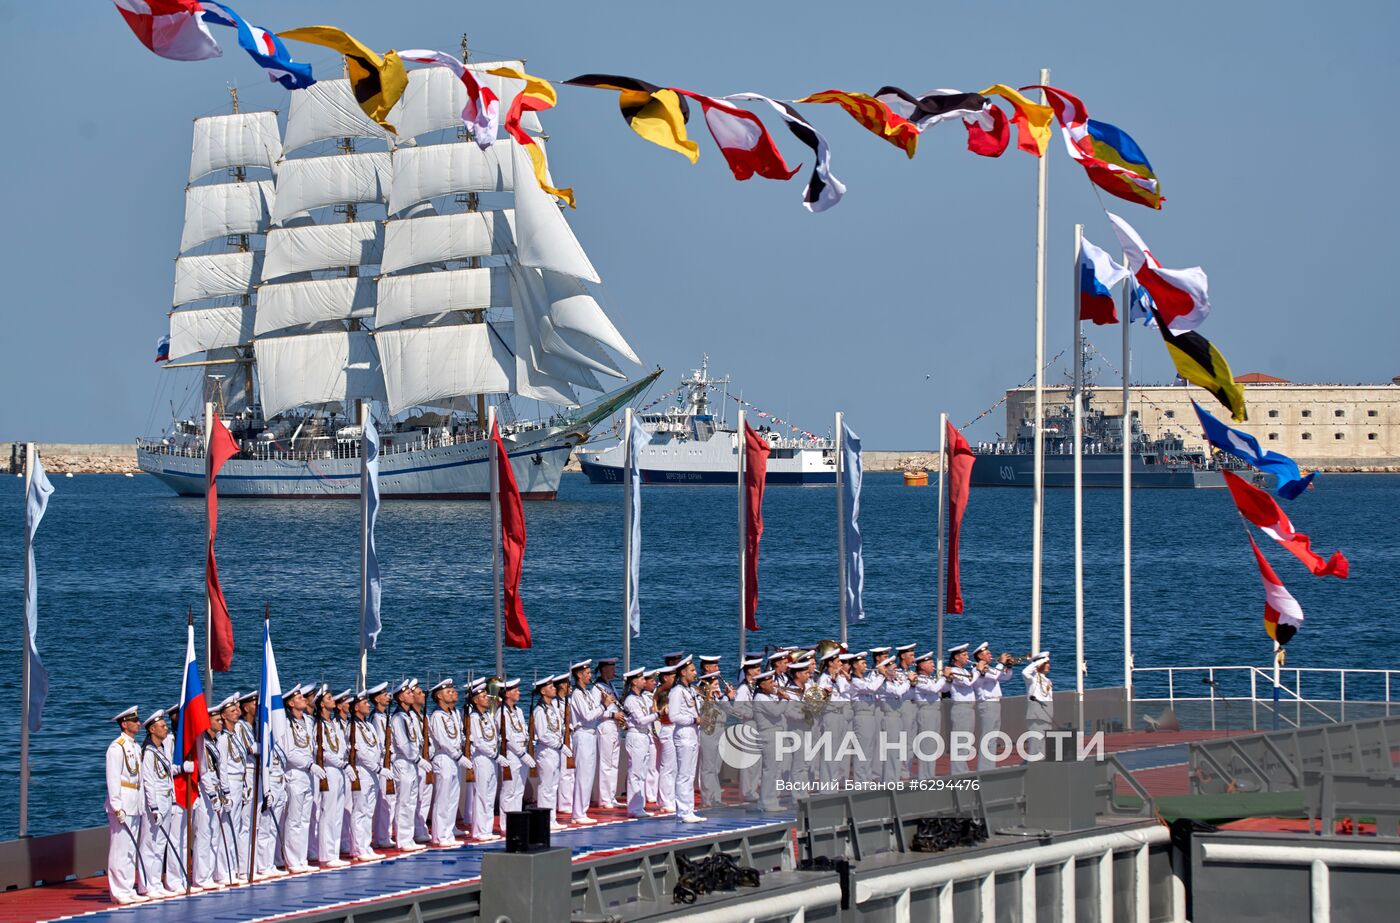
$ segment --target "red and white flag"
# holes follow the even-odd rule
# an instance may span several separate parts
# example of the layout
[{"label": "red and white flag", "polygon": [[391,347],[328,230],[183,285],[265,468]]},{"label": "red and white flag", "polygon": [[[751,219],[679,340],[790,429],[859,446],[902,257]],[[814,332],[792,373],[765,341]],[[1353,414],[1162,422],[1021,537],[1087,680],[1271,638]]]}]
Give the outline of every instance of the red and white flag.
[{"label": "red and white flag", "polygon": [[401,60],[421,63],[434,64],[448,68],[456,75],[466,89],[466,102],[462,112],[462,119],[473,139],[482,150],[490,148],[497,138],[499,126],[499,98],[491,88],[479,82],[474,74],[456,57],[446,53],[423,49],[412,49],[399,52]]},{"label": "red and white flag", "polygon": [[1111,213],[1107,213],[1127,259],[1128,266],[1141,286],[1148,291],[1171,332],[1178,335],[1192,331],[1199,327],[1209,315],[1208,279],[1204,270],[1199,267],[1184,269],[1164,269],[1137,232],[1123,218]]},{"label": "red and white flag", "polygon": [[203,8],[199,0],[114,0],[116,7],[138,40],[155,54],[173,60],[192,61],[221,57],[221,51],[202,19]]},{"label": "red and white flag", "polygon": [[493,499],[498,505],[500,511],[504,585],[503,599],[504,619],[504,640],[507,647],[526,649],[531,647],[531,634],[519,593],[524,553],[526,546],[526,530],[521,496],[498,425],[493,424],[492,437],[494,442],[497,470],[497,496]]},{"label": "red and white flag", "polygon": [[1339,550],[1326,559],[1312,550],[1309,536],[1295,530],[1288,516],[1269,493],[1254,486],[1227,470],[1221,470],[1238,510],[1242,516],[1281,544],[1308,567],[1311,573],[1318,576],[1334,576],[1345,580],[1349,573],[1349,562]]},{"label": "red and white flag", "polygon": [[736,179],[742,181],[756,175],[775,180],[788,180],[801,168],[788,167],[767,129],[756,115],[729,102],[678,88],[671,88],[675,93],[697,100],[701,105],[708,129],[725,158]]},{"label": "red and white flag", "polygon": [[1304,615],[1300,605],[1283,584],[1251,536],[1249,536],[1252,550],[1259,568],[1265,591],[1265,608],[1264,617],[1266,633],[1282,647],[1294,636],[1303,623]]},{"label": "red and white flag", "polygon": [[206,566],[206,591],[210,614],[210,662],[212,671],[226,672],[230,671],[234,647],[233,631],[227,603],[219,581],[214,546],[217,529],[217,475],[225,462],[238,454],[238,446],[219,417],[214,415],[207,454],[207,479],[206,502],[208,522],[208,536]]}]

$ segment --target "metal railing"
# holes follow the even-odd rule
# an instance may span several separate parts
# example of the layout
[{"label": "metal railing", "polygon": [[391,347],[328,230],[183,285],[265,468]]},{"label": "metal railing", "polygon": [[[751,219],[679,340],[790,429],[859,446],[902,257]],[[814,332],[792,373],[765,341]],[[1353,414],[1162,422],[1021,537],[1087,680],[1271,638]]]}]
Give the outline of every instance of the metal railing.
[{"label": "metal railing", "polygon": [[1400,692],[1400,670],[1355,668],[1280,667],[1276,684],[1273,668],[1244,665],[1180,666],[1133,668],[1133,698],[1136,703],[1161,703],[1173,708],[1186,703],[1209,703],[1211,727],[1216,730],[1218,706],[1227,710],[1232,703],[1249,703],[1251,710],[1251,724],[1257,728],[1260,710],[1293,726],[1347,721],[1349,708],[1353,717],[1389,716],[1392,712],[1392,691]]}]

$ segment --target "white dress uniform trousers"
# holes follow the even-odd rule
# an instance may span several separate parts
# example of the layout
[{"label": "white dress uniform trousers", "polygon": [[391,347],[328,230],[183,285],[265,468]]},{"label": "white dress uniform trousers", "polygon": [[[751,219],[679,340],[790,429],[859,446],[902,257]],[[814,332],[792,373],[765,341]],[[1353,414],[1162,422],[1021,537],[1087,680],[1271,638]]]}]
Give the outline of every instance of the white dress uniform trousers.
[{"label": "white dress uniform trousers", "polygon": [[493,836],[496,797],[499,780],[499,729],[491,713],[473,712],[470,717],[471,726],[470,731],[471,761],[475,778],[472,788],[472,814],[471,835],[477,839]]},{"label": "white dress uniform trousers", "polygon": [[[949,737],[949,749],[952,754],[959,745],[957,738],[961,736],[970,737],[975,747],[975,728],[976,708],[973,672],[966,668],[952,668],[949,689],[952,700],[950,712],[951,733]],[[954,775],[967,773],[971,767],[966,760],[950,759],[950,772]]]},{"label": "white dress uniform trousers", "polygon": [[393,746],[389,739],[390,717],[386,712],[380,711],[372,715],[371,719],[381,739],[381,745],[387,752],[390,762],[384,763],[385,752],[381,752],[381,759],[378,770],[379,788],[373,823],[373,847],[377,849],[391,848],[394,843],[394,827],[397,805],[397,777],[392,766]]},{"label": "white dress uniform trousers", "polygon": [[575,763],[572,805],[572,817],[575,822],[589,820],[588,809],[591,796],[594,789],[598,750],[598,726],[602,722],[605,709],[601,702],[601,692],[595,688],[575,688],[570,695],[571,745],[574,753]]},{"label": "white dress uniform trousers", "polygon": [[349,853],[355,859],[368,859],[373,851],[373,828],[381,787],[380,776],[383,764],[383,740],[374,717],[371,713],[365,721],[355,719],[356,744],[354,769],[358,779],[358,789],[352,787],[351,794]]},{"label": "white dress uniform trousers", "polygon": [[435,779],[431,795],[432,809],[430,825],[431,843],[437,846],[449,845],[456,842],[455,830],[460,804],[461,772],[464,754],[463,724],[461,714],[454,709],[448,710],[439,708],[430,715],[429,726],[432,757],[431,761]]},{"label": "white dress uniform trousers", "polygon": [[396,713],[391,720],[393,730],[392,745],[393,753],[392,762],[396,783],[395,846],[402,851],[414,846],[422,775],[421,762],[421,724],[415,712],[409,710]]},{"label": "white dress uniform trousers", "polygon": [[528,746],[528,724],[522,711],[518,705],[505,707],[505,722],[506,744],[505,751],[506,765],[510,770],[511,779],[505,779],[502,772],[499,801],[500,825],[503,832],[506,828],[506,813],[522,811],[529,772],[537,765],[535,759],[530,756]]},{"label": "white dress uniform trousers", "polygon": [[105,806],[109,824],[109,852],[107,871],[109,889],[114,900],[120,903],[129,903],[138,897],[138,888],[144,889],[145,884],[137,874],[141,864],[139,846],[144,810],[141,782],[141,756],[134,739],[122,732],[107,748],[105,762],[107,795]]},{"label": "white dress uniform trousers", "polygon": [[603,717],[598,726],[597,805],[607,807],[617,806],[619,766],[621,757],[622,732],[614,718],[619,712],[618,699],[612,683],[598,683],[594,687],[600,691],[606,689],[613,698],[613,703],[605,708]]},{"label": "white dress uniform trousers", "polygon": [[316,822],[317,826],[318,858],[324,864],[339,860],[347,790],[346,768],[348,744],[338,721],[333,718],[323,722],[321,758],[326,775],[326,789],[321,792]]},{"label": "white dress uniform trousers", "polygon": [[286,775],[286,804],[284,809],[282,831],[284,856],[289,872],[308,868],[308,855],[311,809],[314,798],[311,768],[314,761],[313,740],[309,718],[304,715],[299,718],[289,716],[288,740],[285,749],[287,762]]},{"label": "white dress uniform trousers", "polygon": [[699,753],[698,726],[698,695],[692,687],[678,682],[669,692],[667,710],[673,726],[673,741],[676,757],[675,805],[678,816],[683,819],[695,816],[695,787]]},{"label": "white dress uniform trousers", "polygon": [[1000,732],[1001,728],[1002,693],[1001,684],[1010,673],[1010,669],[1000,664],[992,664],[985,673],[977,677],[975,684],[979,729],[979,747],[978,768],[984,770],[997,768],[995,762],[989,754],[988,744],[991,736]]}]

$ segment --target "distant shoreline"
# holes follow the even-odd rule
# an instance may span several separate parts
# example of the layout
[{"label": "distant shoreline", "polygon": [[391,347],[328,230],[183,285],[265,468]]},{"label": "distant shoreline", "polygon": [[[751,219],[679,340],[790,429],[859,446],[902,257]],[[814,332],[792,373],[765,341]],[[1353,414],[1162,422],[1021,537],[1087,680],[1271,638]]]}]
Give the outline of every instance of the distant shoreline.
[{"label": "distant shoreline", "polygon": [[[134,445],[104,444],[40,443],[39,447],[47,471],[53,474],[139,474]],[[938,453],[934,451],[910,450],[899,451],[869,450],[862,453],[865,470],[871,472],[890,472],[914,469],[936,471]],[[1395,464],[1373,465],[1326,465],[1307,468],[1324,473],[1385,473],[1400,474],[1400,460]],[[11,443],[12,449],[0,457],[0,462],[6,472],[12,474],[22,471],[22,463],[15,463],[22,455],[23,444]],[[571,458],[564,471],[575,472],[580,471],[576,458]]]}]

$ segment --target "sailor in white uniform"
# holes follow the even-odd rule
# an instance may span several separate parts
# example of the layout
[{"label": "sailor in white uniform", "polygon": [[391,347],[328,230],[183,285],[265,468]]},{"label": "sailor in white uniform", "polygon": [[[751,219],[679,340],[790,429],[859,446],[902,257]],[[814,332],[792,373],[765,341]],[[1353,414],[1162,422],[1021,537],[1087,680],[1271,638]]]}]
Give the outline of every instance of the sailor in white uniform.
[{"label": "sailor in white uniform", "polygon": [[[237,822],[245,834],[249,833],[253,810],[255,775],[258,762],[257,725],[257,708],[258,692],[252,692],[237,697],[238,715],[232,726],[234,738],[244,751],[245,761],[244,799],[240,817]],[[246,835],[243,851],[247,852]],[[245,875],[247,870],[245,864],[244,869]]]},{"label": "sailor in white uniform", "polygon": [[875,688],[883,679],[879,674],[869,669],[868,650],[840,655],[848,672],[846,694],[850,703],[853,731],[861,753],[852,757],[851,776],[857,784],[868,784],[875,778],[880,720],[878,713]]},{"label": "sailor in white uniform", "polygon": [[990,735],[999,733],[1001,728],[1002,690],[1001,685],[1011,674],[1008,654],[994,662],[988,643],[984,641],[973,652],[976,673],[975,682],[979,729],[979,769],[995,769],[996,764],[989,754]]},{"label": "sailor in white uniform", "polygon": [[617,657],[604,657],[597,661],[598,673],[593,686],[601,692],[606,690],[613,703],[604,709],[604,720],[599,723],[597,731],[598,739],[597,797],[595,802],[599,807],[614,808],[623,806],[617,801],[622,729],[625,722],[621,717],[620,700],[615,682]]},{"label": "sailor in white uniform", "polygon": [[242,714],[239,704],[239,693],[235,693],[218,703],[223,729],[218,738],[221,775],[227,796],[226,822],[236,864],[231,877],[237,880],[247,880],[249,872],[248,861],[249,831],[247,824],[250,819],[247,809],[251,800],[248,792],[251,780],[248,767],[255,766],[255,761],[237,730]]},{"label": "sailor in white uniform", "polygon": [[776,751],[778,732],[785,728],[783,706],[776,692],[776,673],[770,670],[755,675],[755,689],[752,701],[753,721],[760,748],[760,789],[759,806],[764,810],[778,810],[782,767]]},{"label": "sailor in white uniform", "polygon": [[284,745],[286,760],[286,802],[282,825],[283,850],[287,871],[294,874],[310,871],[308,856],[311,810],[314,797],[312,768],[314,764],[314,737],[310,729],[310,720],[306,713],[306,691],[298,684],[287,691],[282,697],[288,713],[288,737]]},{"label": "sailor in white uniform", "polygon": [[193,876],[195,883],[207,889],[218,889],[231,884],[234,848],[230,840],[226,814],[228,801],[219,754],[219,736],[223,730],[220,709],[216,706],[207,710],[210,727],[196,748],[201,762],[199,766],[198,798],[194,806],[193,826],[195,835]]},{"label": "sailor in white uniform", "polygon": [[384,740],[377,727],[372,700],[379,686],[352,696],[352,724],[354,760],[350,797],[351,802],[349,847],[347,851],[353,860],[367,861],[383,857],[373,849],[373,827],[377,805],[382,787],[380,776],[383,770]]},{"label": "sailor in white uniform", "polygon": [[939,747],[937,740],[942,728],[942,698],[948,682],[938,673],[935,652],[929,651],[917,657],[911,695],[915,711],[914,725],[909,729],[915,736],[910,748],[910,758],[918,762],[915,778],[930,779],[936,775],[935,760],[920,759],[917,753],[921,752],[932,755]]},{"label": "sailor in white uniform", "polygon": [[658,716],[646,691],[647,682],[644,668],[638,667],[626,673],[623,678],[626,694],[622,704],[622,712],[627,721],[625,740],[628,759],[627,788],[627,816],[634,818],[651,816],[645,807],[647,768],[651,761],[653,728]]},{"label": "sailor in white uniform", "polygon": [[105,806],[109,824],[109,850],[107,868],[108,885],[113,900],[120,904],[134,904],[148,899],[137,891],[146,887],[145,881],[138,873],[141,864],[138,844],[145,814],[141,783],[141,753],[133,737],[141,726],[137,708],[133,706],[117,714],[113,719],[120,729],[119,735],[107,748],[105,762],[107,796]]},{"label": "sailor in white uniform", "polygon": [[700,657],[700,676],[697,681],[702,713],[708,717],[699,724],[699,761],[697,773],[701,807],[716,807],[722,804],[722,791],[720,775],[722,762],[719,751],[719,744],[726,727],[724,703],[732,701],[736,691],[722,680],[718,656]]},{"label": "sailor in white uniform", "polygon": [[566,672],[555,676],[555,705],[563,726],[564,734],[563,757],[560,770],[556,803],[556,817],[559,813],[572,815],[576,772],[572,736],[572,714],[570,700],[572,689],[572,675]]},{"label": "sailor in white uniform", "polygon": [[1042,758],[1044,751],[1044,736],[1053,726],[1053,684],[1049,676],[1051,654],[1047,651],[1036,652],[1023,669],[1022,674],[1027,686],[1026,720],[1028,737],[1026,744],[1027,758]]},{"label": "sailor in white uniform", "polygon": [[314,830],[318,846],[317,855],[322,868],[341,868],[350,863],[340,858],[341,835],[343,828],[347,790],[345,770],[348,760],[348,741],[340,724],[334,698],[328,690],[323,690],[317,701],[316,752],[320,795]]},{"label": "sailor in white uniform", "polygon": [[667,698],[667,711],[674,729],[673,736],[677,762],[677,773],[675,787],[676,809],[679,820],[684,823],[698,823],[705,819],[695,812],[695,790],[699,751],[698,727],[700,703],[698,693],[694,687],[697,671],[691,657],[686,656],[677,665],[677,683],[671,689]]},{"label": "sailor in white uniform", "polygon": [[674,813],[676,809],[677,756],[674,737],[674,726],[670,720],[668,710],[669,695],[676,682],[676,666],[673,664],[657,669],[657,687],[653,695],[659,718],[657,724],[657,795],[656,802],[661,813]]},{"label": "sailor in white uniform", "polygon": [[461,845],[455,834],[460,794],[459,771],[468,768],[471,764],[464,751],[464,728],[461,715],[456,708],[458,693],[450,676],[435,684],[430,690],[435,706],[428,723],[431,749],[431,760],[435,781],[432,787],[431,836],[430,845],[436,848],[445,848]]},{"label": "sailor in white uniform", "polygon": [[420,793],[420,780],[431,765],[422,756],[421,722],[416,709],[416,679],[407,679],[397,688],[395,697],[398,708],[390,720],[392,760],[396,792],[395,847],[402,852],[414,852],[427,848],[414,840]]},{"label": "sailor in white uniform", "polygon": [[[289,737],[288,730],[274,732],[273,739],[262,741],[262,748],[268,756],[261,777],[261,796],[257,804],[252,805],[256,819],[257,828],[254,855],[254,880],[287,876],[287,871],[276,867],[284,852],[284,840],[282,833],[288,798],[287,776]],[[250,787],[250,799],[257,796]]]},{"label": "sailor in white uniform", "polygon": [[[751,657],[742,662],[738,686],[732,699],[735,704],[735,716],[746,723],[752,723],[752,710],[747,703],[752,703],[754,692],[754,679],[763,669],[763,657]],[[742,802],[751,803],[758,801],[761,778],[761,768],[757,765],[745,765],[739,769],[739,790]]]},{"label": "sailor in white uniform", "polygon": [[656,693],[659,683],[660,668],[647,669],[643,674],[643,690],[652,713],[656,715],[656,719],[652,723],[646,764],[644,768],[644,797],[646,803],[655,806],[656,810],[650,813],[660,813],[660,776],[659,772],[660,758],[660,713],[656,704]]},{"label": "sailor in white uniform", "polygon": [[[167,823],[172,839],[167,847],[180,857],[180,862],[167,864],[164,881],[164,886],[167,891],[197,893],[198,889],[187,878],[188,870],[186,866],[187,848],[185,810],[176,798],[172,803],[171,816]],[[167,725],[170,729],[162,744],[162,749],[171,766],[171,777],[187,776],[194,771],[195,765],[193,761],[177,760],[175,753],[175,730],[179,727],[180,703],[176,702],[166,709]]]},{"label": "sailor in white uniform", "polygon": [[535,768],[537,762],[529,752],[529,724],[519,704],[520,694],[520,679],[512,678],[504,684],[502,691],[501,719],[499,723],[504,734],[504,760],[500,792],[500,825],[502,830],[506,830],[506,813],[522,811],[529,772]]},{"label": "sailor in white uniform", "polygon": [[591,686],[592,672],[590,659],[572,664],[570,671],[574,679],[574,688],[570,695],[571,743],[575,756],[575,774],[572,821],[576,824],[592,824],[597,822],[587,814],[595,782],[598,750],[598,728],[608,707],[614,704],[612,696],[606,691]]},{"label": "sailor in white uniform", "polygon": [[535,806],[549,811],[551,830],[561,830],[566,828],[557,822],[558,789],[563,761],[564,742],[562,712],[557,701],[555,683],[559,677],[549,676],[537,680],[534,685],[537,701],[531,712],[530,720],[534,743],[534,755],[538,773],[535,791]]},{"label": "sailor in white uniform", "polygon": [[475,681],[470,689],[470,726],[469,730],[470,760],[473,772],[471,836],[478,842],[488,842],[501,838],[494,833],[495,808],[502,758],[500,754],[499,730],[494,717],[488,706],[487,680],[483,678]]},{"label": "sailor in white uniform", "polygon": [[[169,896],[176,891],[166,886],[166,865],[176,866],[178,854],[171,845],[169,826],[173,815],[174,797],[172,768],[163,743],[169,734],[164,709],[158,709],[143,721],[147,736],[140,748],[140,770],[143,811],[138,844],[139,866],[143,872],[140,893],[151,899]],[[179,877],[181,872],[176,867],[174,876]]]},{"label": "sailor in white uniform", "polygon": [[[951,733],[949,739],[950,752],[955,743],[952,735],[968,735],[975,745],[976,690],[974,684],[976,674],[968,666],[968,644],[964,643],[950,648],[948,652],[948,660],[943,672],[952,703],[950,710]],[[950,761],[950,774],[957,775],[969,772],[970,764],[963,760]]]},{"label": "sailor in white uniform", "polygon": [[393,750],[389,737],[391,722],[389,707],[392,700],[387,683],[381,683],[367,690],[375,709],[370,719],[381,742],[381,761],[378,773],[379,791],[376,803],[373,825],[373,850],[393,848],[393,829],[397,806],[397,780],[392,766]]}]

